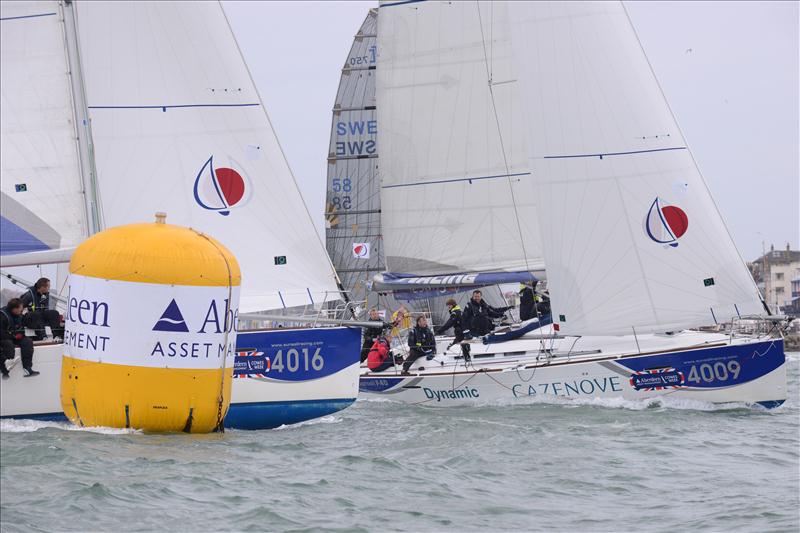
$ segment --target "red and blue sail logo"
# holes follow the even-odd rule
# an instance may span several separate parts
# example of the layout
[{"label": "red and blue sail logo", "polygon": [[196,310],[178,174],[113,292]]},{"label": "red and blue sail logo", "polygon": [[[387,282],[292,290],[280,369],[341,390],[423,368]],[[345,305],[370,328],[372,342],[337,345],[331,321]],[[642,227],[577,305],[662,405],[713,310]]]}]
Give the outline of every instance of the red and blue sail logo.
[{"label": "red and blue sail logo", "polygon": [[676,206],[667,204],[657,196],[650,207],[645,220],[645,230],[650,239],[658,243],[667,245],[674,247],[678,247],[678,241],[686,232],[688,228],[688,218],[685,212],[680,208]]},{"label": "red and blue sail logo", "polygon": [[202,208],[216,212],[224,216],[229,215],[231,209],[242,207],[248,200],[251,187],[243,174],[233,168],[227,167],[215,167],[213,157],[210,156],[199,172],[194,184],[194,197],[196,201]]}]

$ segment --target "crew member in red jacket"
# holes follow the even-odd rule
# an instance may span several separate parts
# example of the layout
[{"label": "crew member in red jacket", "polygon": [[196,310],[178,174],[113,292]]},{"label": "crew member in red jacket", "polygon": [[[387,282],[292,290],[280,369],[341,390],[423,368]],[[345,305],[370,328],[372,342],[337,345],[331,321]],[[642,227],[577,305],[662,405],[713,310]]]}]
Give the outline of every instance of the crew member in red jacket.
[{"label": "crew member in red jacket", "polygon": [[395,364],[395,359],[390,350],[391,344],[391,335],[383,336],[377,338],[369,351],[367,359],[367,367],[373,372],[380,372],[388,369]]}]

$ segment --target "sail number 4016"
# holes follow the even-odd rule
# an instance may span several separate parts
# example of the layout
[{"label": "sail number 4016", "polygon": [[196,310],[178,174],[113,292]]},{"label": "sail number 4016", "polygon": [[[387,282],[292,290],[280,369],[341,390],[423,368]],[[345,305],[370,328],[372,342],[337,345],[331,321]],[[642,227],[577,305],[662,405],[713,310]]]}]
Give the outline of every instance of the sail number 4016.
[{"label": "sail number 4016", "polygon": [[271,370],[279,372],[287,371],[292,372],[303,371],[308,372],[309,370],[320,371],[324,365],[324,360],[321,354],[321,348],[316,348],[311,355],[308,348],[296,349],[292,348],[287,350],[278,350],[271,362]]},{"label": "sail number 4016", "polygon": [[716,381],[727,381],[730,379],[736,380],[740,374],[741,366],[739,362],[735,360],[730,360],[726,363],[719,361],[712,364],[708,363],[697,365],[692,365],[686,379],[690,382],[699,383],[703,382],[708,383]]}]

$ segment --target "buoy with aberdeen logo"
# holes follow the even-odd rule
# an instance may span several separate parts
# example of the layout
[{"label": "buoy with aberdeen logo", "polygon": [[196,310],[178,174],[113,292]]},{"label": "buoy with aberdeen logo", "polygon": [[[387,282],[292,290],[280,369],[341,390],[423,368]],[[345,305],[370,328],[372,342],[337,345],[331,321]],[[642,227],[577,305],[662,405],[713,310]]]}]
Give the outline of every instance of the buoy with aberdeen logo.
[{"label": "buoy with aberdeen logo", "polygon": [[189,228],[166,224],[164,214],[158,213],[155,222],[114,227],[94,235],[76,248],[70,263],[61,382],[61,403],[66,416],[77,425],[140,429],[155,432],[181,431],[199,433],[222,429],[222,422],[229,406],[236,338],[241,277],[239,266],[233,254],[215,239]]}]

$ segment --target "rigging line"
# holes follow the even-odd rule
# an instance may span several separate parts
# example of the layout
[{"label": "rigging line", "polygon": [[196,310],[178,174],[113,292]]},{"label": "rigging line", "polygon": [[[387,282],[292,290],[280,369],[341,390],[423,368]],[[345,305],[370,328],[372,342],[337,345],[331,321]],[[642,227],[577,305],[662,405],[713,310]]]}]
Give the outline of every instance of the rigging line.
[{"label": "rigging line", "polygon": [[[489,93],[501,148],[510,193],[518,232],[526,270],[530,272],[530,265],[524,239],[512,181],[510,175],[510,169],[508,164],[506,151],[505,147],[493,92],[492,79],[492,75],[486,50],[486,45],[480,8],[480,4],[476,1],[476,6],[478,13],[479,27],[480,27],[485,63]],[[541,351],[545,350],[544,340],[540,338]],[[537,308],[537,318],[541,318]]]}]

